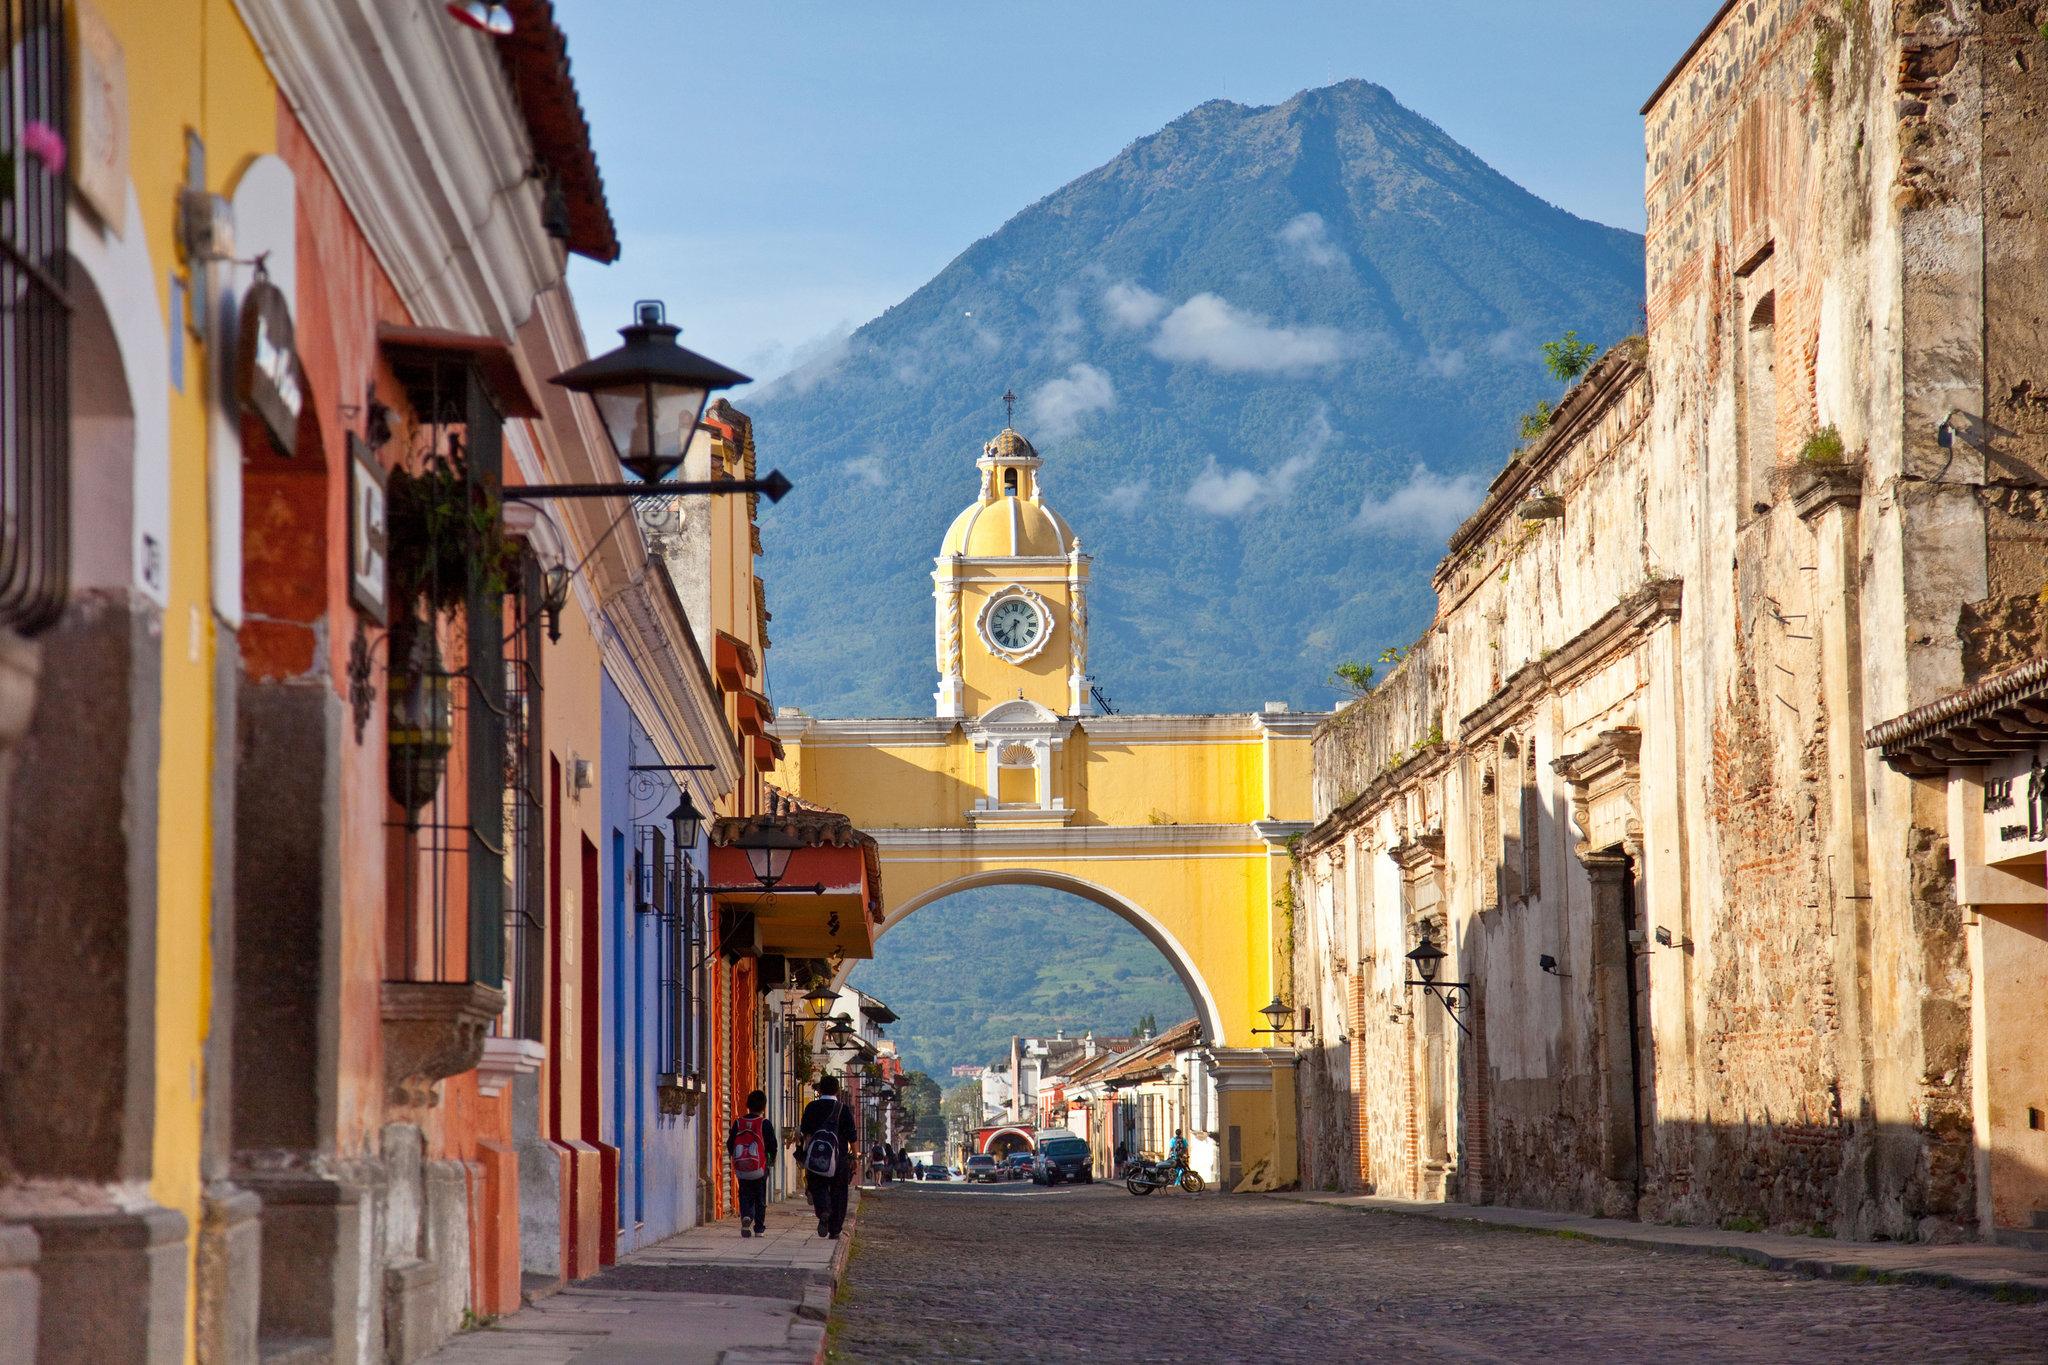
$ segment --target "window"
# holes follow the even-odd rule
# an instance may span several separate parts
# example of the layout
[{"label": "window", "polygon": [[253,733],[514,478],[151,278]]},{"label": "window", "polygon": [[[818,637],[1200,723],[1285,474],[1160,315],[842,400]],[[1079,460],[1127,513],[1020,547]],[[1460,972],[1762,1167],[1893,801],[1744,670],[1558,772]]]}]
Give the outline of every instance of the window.
[{"label": "window", "polygon": [[0,0],[0,39],[13,57],[11,98],[0,100],[0,144],[15,154],[14,191],[0,206],[0,297],[11,301],[0,313],[0,624],[29,634],[55,623],[67,597],[70,550],[70,352],[66,231],[67,179],[25,148],[24,132],[32,122],[46,126],[69,144],[68,56],[64,10],[59,0]]},{"label": "window", "polygon": [[1753,279],[1740,293],[1746,305],[1738,376],[1742,390],[1738,397],[1740,417],[1738,476],[1738,521],[1768,510],[1772,501],[1771,476],[1777,465],[1777,406],[1775,318],[1775,295],[1766,281]]}]

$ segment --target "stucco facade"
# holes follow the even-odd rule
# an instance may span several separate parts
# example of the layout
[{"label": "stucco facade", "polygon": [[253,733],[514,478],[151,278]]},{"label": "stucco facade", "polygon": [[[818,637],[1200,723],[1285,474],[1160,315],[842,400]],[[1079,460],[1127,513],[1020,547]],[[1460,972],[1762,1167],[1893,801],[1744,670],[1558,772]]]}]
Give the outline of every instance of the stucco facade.
[{"label": "stucco facade", "polygon": [[[1511,457],[1436,573],[1437,619],[1384,686],[1342,712],[1316,737],[1317,826],[1298,847],[1293,989],[1320,1022],[1303,1067],[1305,1175],[1312,1184],[1710,1222],[1731,1217],[1846,1236],[1945,1239],[1979,1233],[1970,945],[1953,901],[1943,795],[1890,770],[1863,749],[1865,728],[2040,651],[2042,441],[2028,395],[2043,363],[2036,189],[2007,174],[2010,147],[2042,126],[2025,71],[2043,56],[2041,35],[2002,8],[1785,3],[1727,6],[1647,105],[1647,327],[1577,382],[1544,436]],[[1425,934],[1445,949],[1459,1014],[1411,986],[1407,955]]]}]

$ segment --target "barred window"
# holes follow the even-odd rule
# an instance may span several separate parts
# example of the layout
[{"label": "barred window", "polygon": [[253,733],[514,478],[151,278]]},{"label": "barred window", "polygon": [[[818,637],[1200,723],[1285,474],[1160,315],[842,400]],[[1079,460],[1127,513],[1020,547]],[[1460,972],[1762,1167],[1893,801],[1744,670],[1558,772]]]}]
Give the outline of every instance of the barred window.
[{"label": "barred window", "polygon": [[70,138],[67,41],[60,0],[0,0],[0,39],[11,56],[9,82],[0,101],[0,146],[11,165],[11,183],[0,183],[0,625],[30,633],[54,624],[67,597],[69,557],[69,316],[66,225],[68,185],[62,170]]}]

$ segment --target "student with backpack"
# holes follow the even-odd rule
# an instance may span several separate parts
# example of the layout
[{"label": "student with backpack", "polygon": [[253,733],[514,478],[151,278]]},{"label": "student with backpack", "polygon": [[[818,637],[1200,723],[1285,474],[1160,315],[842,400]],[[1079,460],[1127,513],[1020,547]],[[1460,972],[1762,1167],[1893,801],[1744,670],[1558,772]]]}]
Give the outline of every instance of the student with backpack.
[{"label": "student with backpack", "polygon": [[757,1088],[747,1096],[747,1115],[733,1120],[728,1134],[727,1149],[738,1185],[742,1238],[765,1232],[765,1217],[769,1154],[774,1151],[775,1133],[772,1123],[764,1117],[768,1097]]},{"label": "student with backpack", "polygon": [[854,1114],[841,1098],[839,1079],[826,1075],[817,1084],[818,1095],[804,1110],[799,1123],[800,1146],[808,1193],[818,1220],[819,1237],[839,1238],[846,1216],[850,1186],[855,1170],[858,1127]]}]

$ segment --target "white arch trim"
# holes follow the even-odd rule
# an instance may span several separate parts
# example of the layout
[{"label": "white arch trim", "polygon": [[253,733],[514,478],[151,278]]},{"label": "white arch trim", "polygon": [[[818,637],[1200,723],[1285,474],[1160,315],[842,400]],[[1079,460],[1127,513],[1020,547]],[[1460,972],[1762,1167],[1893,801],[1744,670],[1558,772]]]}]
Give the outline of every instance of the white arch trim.
[{"label": "white arch trim", "polygon": [[1205,1044],[1221,1041],[1220,1011],[1210,989],[1195,968],[1189,954],[1168,929],[1141,907],[1108,888],[1069,874],[1029,868],[1000,868],[967,874],[942,884],[892,909],[886,918],[876,939],[914,912],[941,899],[968,890],[997,885],[1028,885],[1063,891],[1099,905],[1133,925],[1165,956],[1196,1006]]}]

